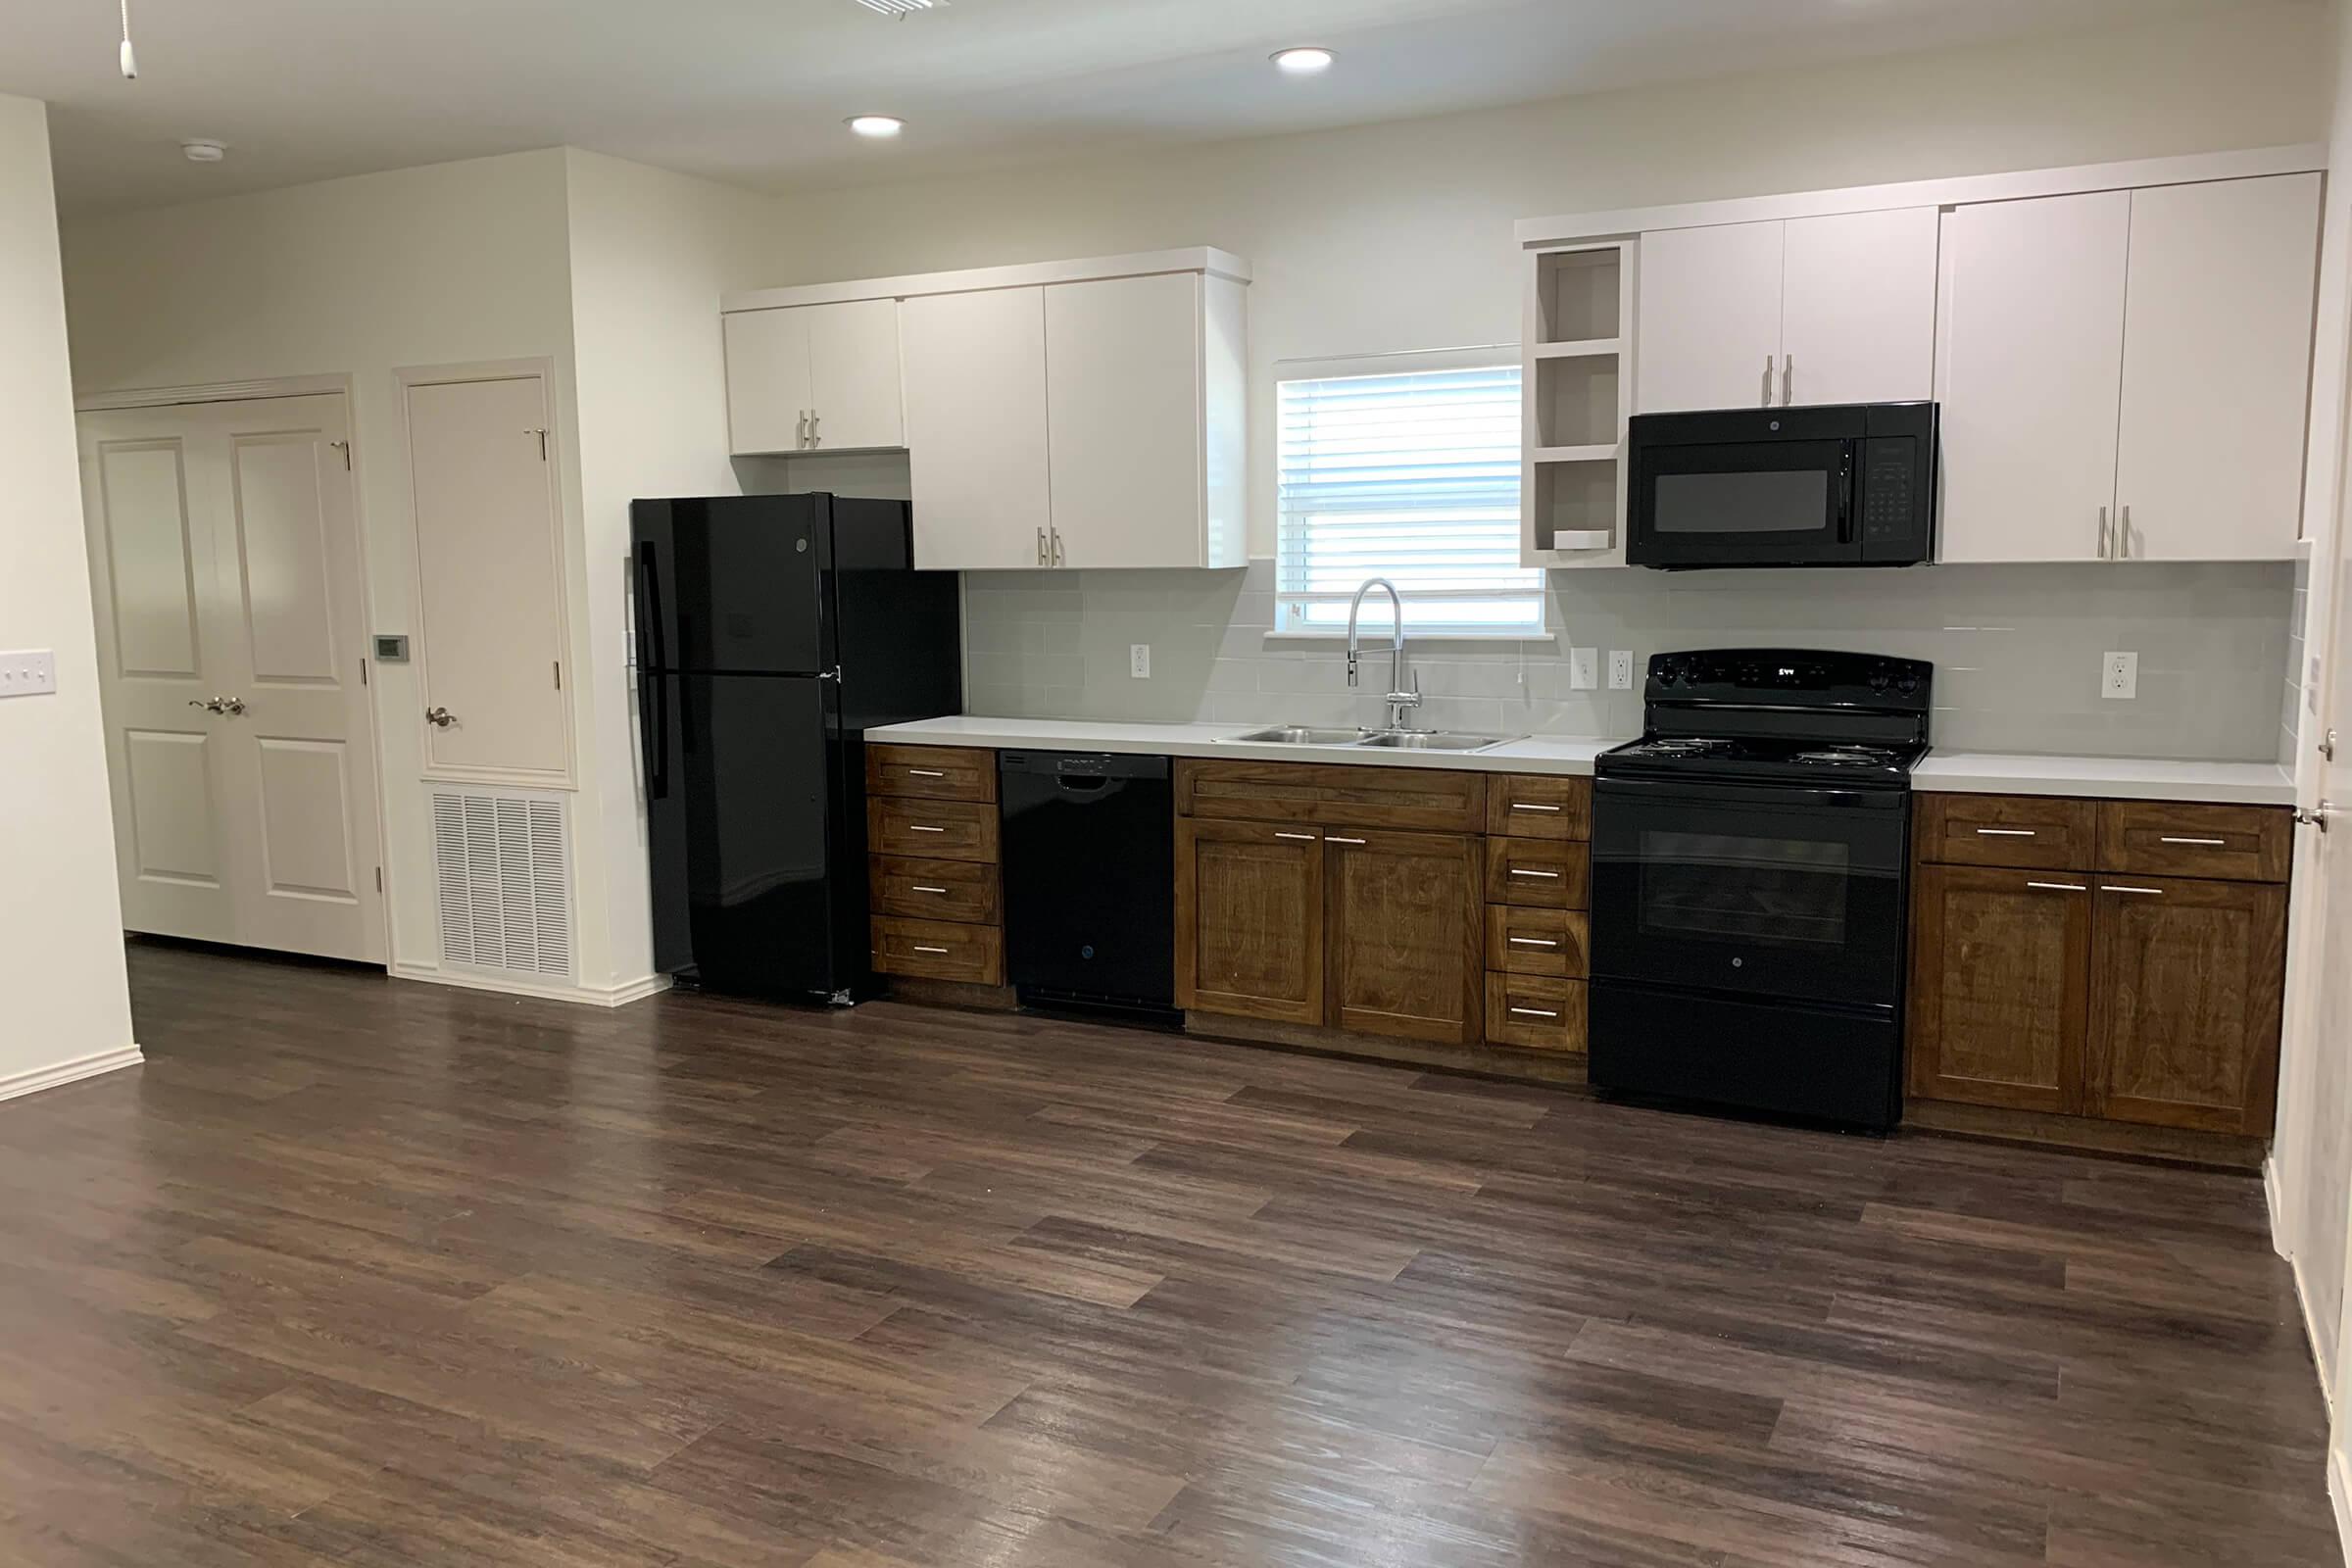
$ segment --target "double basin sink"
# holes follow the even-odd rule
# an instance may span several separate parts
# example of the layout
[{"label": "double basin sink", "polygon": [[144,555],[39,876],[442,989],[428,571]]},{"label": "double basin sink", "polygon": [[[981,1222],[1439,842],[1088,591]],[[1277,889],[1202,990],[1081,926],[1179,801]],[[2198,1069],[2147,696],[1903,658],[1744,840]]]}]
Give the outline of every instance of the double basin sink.
[{"label": "double basin sink", "polygon": [[1351,748],[1474,753],[1505,744],[1517,737],[1440,731],[1398,730],[1371,731],[1355,728],[1276,725],[1230,737],[1232,743],[1348,747]]}]

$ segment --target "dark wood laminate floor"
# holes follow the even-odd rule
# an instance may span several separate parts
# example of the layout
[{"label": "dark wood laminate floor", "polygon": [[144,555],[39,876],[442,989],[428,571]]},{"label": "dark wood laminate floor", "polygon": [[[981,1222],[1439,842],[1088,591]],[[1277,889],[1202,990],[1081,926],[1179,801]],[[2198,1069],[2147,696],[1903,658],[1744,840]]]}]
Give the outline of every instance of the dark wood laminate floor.
[{"label": "dark wood laminate floor", "polygon": [[0,1105],[0,1561],[39,1564],[653,1564],[704,1568],[1499,1565],[2302,1564],[2336,1561],[2322,1477],[2323,1416],[2284,1269],[2269,1250],[2255,1182],[1919,1137],[1882,1143],[1609,1106],[1566,1094],[1047,1022],[879,1005],[829,1015],[671,997],[611,1014],[318,969],[139,946],[131,956],[145,1068]]}]

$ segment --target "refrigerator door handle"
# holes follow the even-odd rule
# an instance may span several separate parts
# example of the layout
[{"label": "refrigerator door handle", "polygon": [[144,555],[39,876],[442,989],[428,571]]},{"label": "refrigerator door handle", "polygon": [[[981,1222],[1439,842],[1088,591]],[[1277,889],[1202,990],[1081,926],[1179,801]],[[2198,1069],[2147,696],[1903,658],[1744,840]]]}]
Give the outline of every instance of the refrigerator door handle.
[{"label": "refrigerator door handle", "polygon": [[656,548],[651,541],[641,542],[638,551],[638,606],[641,647],[650,652],[650,664],[642,658],[636,680],[642,747],[646,753],[648,800],[659,801],[668,797],[667,743],[666,658]]},{"label": "refrigerator door handle", "polygon": [[650,661],[641,657],[640,665],[665,671],[670,667],[665,646],[664,627],[656,546],[650,540],[639,543],[637,564],[638,586],[638,612],[641,624],[640,644],[650,649]]}]

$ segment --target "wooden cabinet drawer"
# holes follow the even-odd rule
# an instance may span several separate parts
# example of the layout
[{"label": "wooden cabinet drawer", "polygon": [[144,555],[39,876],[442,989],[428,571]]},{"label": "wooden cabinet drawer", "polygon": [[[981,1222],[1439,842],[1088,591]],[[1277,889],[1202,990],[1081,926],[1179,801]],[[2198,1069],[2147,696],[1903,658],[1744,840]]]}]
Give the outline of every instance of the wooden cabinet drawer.
[{"label": "wooden cabinet drawer", "polygon": [[1487,946],[1488,966],[1491,971],[1582,979],[1588,971],[1589,917],[1582,911],[1492,905],[1488,906]]},{"label": "wooden cabinet drawer", "polygon": [[985,985],[1003,985],[1002,932],[991,926],[874,916],[871,921],[871,961],[875,970],[884,973]]},{"label": "wooden cabinet drawer", "polygon": [[875,854],[994,863],[998,858],[999,832],[998,807],[990,804],[881,797],[867,800],[869,850]]},{"label": "wooden cabinet drawer", "polygon": [[1176,770],[1177,811],[1183,816],[1361,827],[1479,832],[1485,819],[1487,779],[1484,775],[1434,769],[1298,762],[1231,762],[1179,759]]},{"label": "wooden cabinet drawer", "polygon": [[1918,796],[1915,822],[1918,858],[1924,862],[2046,869],[2088,869],[2095,858],[2097,802],[2057,798],[1931,793]]},{"label": "wooden cabinet drawer", "polygon": [[1589,840],[1591,827],[1591,780],[1580,777],[1511,774],[1494,776],[1490,780],[1486,831],[1491,835],[1546,840]]},{"label": "wooden cabinet drawer", "polygon": [[866,784],[868,795],[993,803],[997,798],[996,753],[992,751],[877,744],[866,747]]},{"label": "wooden cabinet drawer", "polygon": [[1589,907],[1590,849],[1585,842],[1502,837],[1486,838],[1487,902],[1523,906],[1583,909]]},{"label": "wooden cabinet drawer", "polygon": [[1486,978],[1486,1039],[1491,1044],[1545,1051],[1580,1053],[1587,1051],[1587,989],[1584,981],[1543,975],[1489,972]]},{"label": "wooden cabinet drawer", "polygon": [[998,868],[991,862],[875,857],[869,860],[869,903],[873,913],[920,919],[988,924],[1000,922],[1000,886]]},{"label": "wooden cabinet drawer", "polygon": [[2287,879],[2292,851],[2291,813],[2287,808],[2123,800],[2099,804],[2097,869],[2128,874],[2207,878],[2236,881],[2282,882]]}]

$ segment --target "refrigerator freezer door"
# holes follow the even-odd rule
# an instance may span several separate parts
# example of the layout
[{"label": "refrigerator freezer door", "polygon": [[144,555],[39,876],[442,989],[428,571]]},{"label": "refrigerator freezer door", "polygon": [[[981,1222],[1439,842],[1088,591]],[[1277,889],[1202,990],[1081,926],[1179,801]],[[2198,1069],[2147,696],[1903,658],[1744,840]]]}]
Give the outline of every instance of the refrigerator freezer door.
[{"label": "refrigerator freezer door", "polygon": [[835,912],[839,857],[834,848],[837,761],[831,682],[811,677],[668,674],[644,677],[657,684],[647,745],[666,733],[665,791],[649,802],[657,965],[668,973],[692,967],[710,989],[767,995],[829,994],[851,985],[854,955],[845,951]]},{"label": "refrigerator freezer door", "polygon": [[782,496],[639,501],[632,507],[634,586],[638,614],[638,663],[645,669],[717,673],[818,673],[838,663],[826,589],[831,563],[831,519],[827,497]]}]

